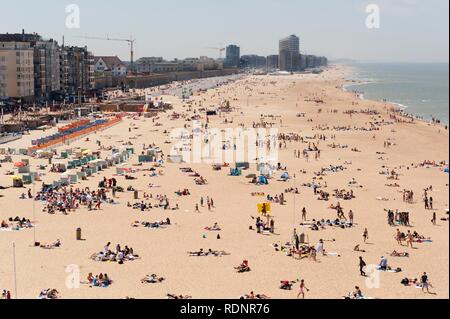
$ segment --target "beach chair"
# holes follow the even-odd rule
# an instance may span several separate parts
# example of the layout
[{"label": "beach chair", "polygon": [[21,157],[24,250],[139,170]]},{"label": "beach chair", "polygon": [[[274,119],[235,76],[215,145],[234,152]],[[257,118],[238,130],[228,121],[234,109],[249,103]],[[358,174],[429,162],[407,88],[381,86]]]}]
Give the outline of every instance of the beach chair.
[{"label": "beach chair", "polygon": [[30,172],[30,167],[28,166],[22,166],[24,167],[19,167],[18,169],[18,173],[21,174],[29,174]]},{"label": "beach chair", "polygon": [[79,180],[81,180],[87,177],[86,173],[84,171],[82,172],[77,172],[77,176]]},{"label": "beach chair", "polygon": [[24,185],[27,185],[32,184],[33,180],[32,176],[28,174],[24,174],[26,175],[22,175],[22,180]]},{"label": "beach chair", "polygon": [[72,184],[76,184],[78,181],[78,175],[76,174],[73,174],[69,175],[69,182]]}]

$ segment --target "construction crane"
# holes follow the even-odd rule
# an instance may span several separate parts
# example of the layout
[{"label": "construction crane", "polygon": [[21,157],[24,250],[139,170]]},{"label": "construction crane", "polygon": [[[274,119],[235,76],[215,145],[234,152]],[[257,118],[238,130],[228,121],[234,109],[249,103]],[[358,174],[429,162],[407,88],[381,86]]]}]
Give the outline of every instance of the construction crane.
[{"label": "construction crane", "polygon": [[127,42],[130,46],[130,55],[131,69],[133,72],[134,68],[134,45],[136,40],[131,37],[130,38],[130,39],[110,38],[108,35],[106,38],[96,37],[80,36],[74,37],[76,38],[81,38],[91,40],[113,41]]},{"label": "construction crane", "polygon": [[207,49],[216,50],[220,51],[219,52],[220,59],[222,59],[223,55],[223,52],[225,52],[226,48],[221,48],[223,47],[217,48],[219,47],[207,47]]}]

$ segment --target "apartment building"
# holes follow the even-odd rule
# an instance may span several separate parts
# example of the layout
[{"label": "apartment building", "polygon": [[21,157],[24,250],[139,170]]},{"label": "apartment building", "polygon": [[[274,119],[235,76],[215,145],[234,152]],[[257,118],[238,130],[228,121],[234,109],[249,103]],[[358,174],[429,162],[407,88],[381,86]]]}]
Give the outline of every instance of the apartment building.
[{"label": "apartment building", "polygon": [[33,97],[35,93],[34,88],[34,66],[33,62],[34,58],[34,50],[30,47],[30,43],[24,42],[14,42],[0,42],[0,97],[26,98],[27,99]]},{"label": "apartment building", "polygon": [[65,69],[64,73],[60,74],[60,82],[64,90],[68,94],[76,94],[80,91],[85,92],[95,88],[94,74],[95,72],[94,57],[92,53],[88,51],[87,47],[70,47],[66,46],[61,48],[60,57],[60,68]]},{"label": "apartment building", "polygon": [[37,98],[48,99],[52,93],[59,92],[61,91],[60,75],[60,56],[58,43],[52,39],[48,41],[37,41],[31,44],[34,46],[34,59],[35,95]]},{"label": "apartment building", "polygon": [[291,35],[279,41],[279,68],[283,71],[287,71],[292,72],[300,70],[300,39],[295,35]]}]

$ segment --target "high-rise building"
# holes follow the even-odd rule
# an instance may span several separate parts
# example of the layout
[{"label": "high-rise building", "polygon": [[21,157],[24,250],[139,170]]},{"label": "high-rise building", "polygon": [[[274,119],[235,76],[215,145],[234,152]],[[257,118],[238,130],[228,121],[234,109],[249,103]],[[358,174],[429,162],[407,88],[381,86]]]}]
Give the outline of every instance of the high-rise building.
[{"label": "high-rise building", "polygon": [[0,97],[27,98],[34,98],[34,75],[33,56],[34,50],[30,47],[30,43],[26,42],[0,42]]},{"label": "high-rise building", "polygon": [[60,91],[60,73],[59,51],[58,43],[53,40],[45,40],[37,34],[26,34],[23,30],[21,34],[0,34],[0,42],[5,43],[11,43],[12,46],[17,46],[17,43],[21,43],[33,50],[33,59],[34,95],[38,98],[48,98],[52,92]]},{"label": "high-rise building", "polygon": [[277,55],[269,55],[267,58],[267,62],[266,67],[267,71],[272,72],[278,69],[279,69],[279,56]]},{"label": "high-rise building", "polygon": [[33,43],[34,49],[34,60],[35,96],[38,98],[48,99],[52,93],[61,91],[60,74],[60,56],[58,43],[53,40],[45,41],[41,40]]},{"label": "high-rise building", "polygon": [[[57,42],[51,39],[46,41],[39,34],[26,34],[23,30],[21,34],[0,34],[0,45],[2,65],[0,71],[1,93],[7,97],[26,96],[30,94],[38,99],[53,99],[53,94],[67,93],[72,94],[77,93],[81,90],[84,92],[94,88],[94,56],[85,48],[59,46]],[[17,59],[12,59],[11,54],[12,50],[17,55]],[[11,73],[13,61],[15,64],[15,74]],[[8,80],[7,84],[3,83],[4,77]],[[14,88],[12,84],[14,82],[18,89]],[[31,85],[33,90],[27,88]],[[4,74],[7,70],[9,74]],[[30,75],[32,79],[28,81]],[[31,58],[29,55],[31,51]]]},{"label": "high-rise building", "polygon": [[307,60],[306,55],[302,54],[300,56],[300,60],[299,69],[303,71],[304,70],[307,68]]},{"label": "high-rise building", "polygon": [[80,92],[85,92],[94,88],[95,84],[94,79],[94,57],[92,53],[88,51],[87,47],[61,47],[60,58],[60,65],[66,72],[61,73],[60,82],[62,87],[64,87],[64,91],[68,94],[76,94]]},{"label": "high-rise building", "polygon": [[226,58],[224,64],[224,66],[228,67],[232,67],[236,68],[239,67],[240,61],[240,47],[236,45],[229,45],[226,49]]},{"label": "high-rise building", "polygon": [[289,36],[279,41],[279,67],[282,71],[286,71],[293,72],[299,70],[300,58],[300,38],[294,35]]}]

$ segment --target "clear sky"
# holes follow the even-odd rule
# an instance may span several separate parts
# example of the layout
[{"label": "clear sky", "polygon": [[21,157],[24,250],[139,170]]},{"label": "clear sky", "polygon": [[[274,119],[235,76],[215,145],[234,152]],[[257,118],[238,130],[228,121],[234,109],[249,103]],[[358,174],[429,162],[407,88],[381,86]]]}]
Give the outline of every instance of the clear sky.
[{"label": "clear sky", "polygon": [[[143,56],[162,56],[166,58],[196,57],[203,55],[218,57],[219,53],[209,48],[234,43],[240,45],[242,54],[253,54],[268,55],[277,53],[279,39],[293,33],[300,37],[302,52],[327,56],[332,59],[345,58],[367,61],[390,62],[448,62],[449,50],[449,0],[220,0],[68,0],[23,0],[18,1],[2,1],[0,8],[2,15],[0,22],[0,32],[21,32],[22,28],[29,32],[37,32],[47,38],[53,38],[59,41],[65,36],[66,44],[77,45],[87,45],[95,55],[117,55],[125,60],[129,60],[129,50],[126,43],[79,39],[73,36],[83,36],[129,38],[132,34],[136,41],[135,58]],[[371,3],[380,5],[380,29],[370,29],[366,28],[366,6]],[[80,29],[68,29],[65,25],[66,16],[65,7],[70,4],[77,4],[80,9]]]}]

